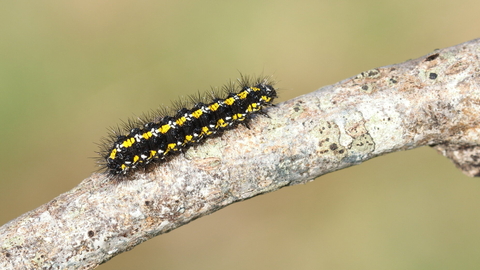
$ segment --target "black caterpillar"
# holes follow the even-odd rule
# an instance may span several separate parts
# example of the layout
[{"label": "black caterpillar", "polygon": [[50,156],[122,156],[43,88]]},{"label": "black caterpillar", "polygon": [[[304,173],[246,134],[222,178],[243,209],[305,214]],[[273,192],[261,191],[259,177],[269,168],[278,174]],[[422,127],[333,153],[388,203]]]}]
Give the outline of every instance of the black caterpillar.
[{"label": "black caterpillar", "polygon": [[186,108],[185,103],[178,103],[178,108],[173,116],[157,112],[147,120],[134,121],[129,123],[123,136],[121,131],[113,132],[110,137],[106,140],[100,153],[104,169],[112,176],[124,176],[134,172],[154,162],[163,162],[168,157],[179,153],[187,149],[192,145],[200,143],[207,138],[224,131],[235,127],[240,123],[247,125],[253,113],[263,113],[262,109],[272,104],[273,99],[277,97],[276,91],[272,83],[266,78],[262,78],[252,81],[242,76],[237,82],[223,87],[224,97],[216,97],[214,93],[208,100],[208,96],[192,98],[194,106],[190,109]]}]

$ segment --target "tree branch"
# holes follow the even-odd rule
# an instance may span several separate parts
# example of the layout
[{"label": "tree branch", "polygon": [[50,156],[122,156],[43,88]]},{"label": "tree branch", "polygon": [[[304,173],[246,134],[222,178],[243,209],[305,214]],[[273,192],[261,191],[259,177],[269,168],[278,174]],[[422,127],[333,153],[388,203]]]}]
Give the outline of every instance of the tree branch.
[{"label": "tree branch", "polygon": [[114,182],[102,174],[94,174],[72,190],[59,196],[48,203],[11,221],[0,228],[0,269],[91,269],[151,238],[179,227],[195,219],[216,211],[233,203],[287,186],[308,182],[321,175],[357,164],[379,155],[426,145],[433,146],[450,159],[469,176],[480,176],[480,117],[480,39],[437,51],[426,56],[400,64],[388,66],[363,72],[356,76],[280,104],[268,110],[269,117],[256,116],[249,130],[241,126],[188,151],[148,173],[137,173],[132,180]]}]

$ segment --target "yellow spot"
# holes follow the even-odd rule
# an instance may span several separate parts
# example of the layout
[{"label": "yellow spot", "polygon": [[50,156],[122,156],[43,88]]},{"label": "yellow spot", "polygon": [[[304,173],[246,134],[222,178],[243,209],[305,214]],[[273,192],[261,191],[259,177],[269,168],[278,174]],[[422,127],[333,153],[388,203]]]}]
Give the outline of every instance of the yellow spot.
[{"label": "yellow spot", "polygon": [[267,102],[270,102],[271,98],[266,96],[262,96],[261,99]]},{"label": "yellow spot", "polygon": [[167,149],[168,147],[167,151],[170,150],[178,150],[176,148],[177,144],[175,143],[170,143],[172,144],[168,144]]},{"label": "yellow spot", "polygon": [[214,103],[210,105],[209,104],[209,109],[212,111],[217,111],[219,107],[220,107],[218,103]]},{"label": "yellow spot", "polygon": [[121,170],[123,171],[128,167],[124,164],[121,165]]},{"label": "yellow spot", "polygon": [[224,103],[227,105],[231,106],[235,101],[236,100],[232,97],[225,99]]},{"label": "yellow spot", "polygon": [[150,139],[148,138],[152,137],[152,134],[149,130],[148,132],[142,134],[142,137],[146,139]]},{"label": "yellow spot", "polygon": [[199,109],[193,112],[192,113],[191,115],[195,118],[198,118],[196,119],[200,118],[203,113],[201,109]]},{"label": "yellow spot", "polygon": [[238,94],[236,95],[241,99],[246,99],[248,95],[248,92],[247,91],[243,91]]},{"label": "yellow spot", "polygon": [[251,87],[250,89],[256,92],[262,90],[260,88],[256,87]]},{"label": "yellow spot", "polygon": [[133,163],[139,162],[137,161],[141,158],[137,155],[135,155],[133,159]]},{"label": "yellow spot", "polygon": [[135,139],[134,138],[130,138],[126,140],[122,143],[122,146],[126,148],[130,147],[135,143]]},{"label": "yellow spot", "polygon": [[209,127],[204,126],[206,127],[202,127],[202,133],[206,135],[209,135],[213,133],[207,128]]},{"label": "yellow spot", "polygon": [[175,151],[179,150],[177,148],[177,144],[175,143],[171,143],[167,145],[167,149],[163,152],[163,155],[167,155],[171,150]]},{"label": "yellow spot", "polygon": [[112,159],[112,160],[116,158],[117,149],[113,149],[110,154],[109,158]]},{"label": "yellow spot", "polygon": [[185,138],[185,143],[190,142],[192,140],[193,136],[191,135],[186,135]]},{"label": "yellow spot", "polygon": [[219,119],[217,122],[216,126],[217,128],[220,127],[225,127],[229,124],[225,122],[224,119]]},{"label": "yellow spot", "polygon": [[164,134],[168,132],[170,130],[171,126],[168,124],[162,126],[157,130],[161,133]]},{"label": "yellow spot", "polygon": [[176,120],[176,123],[180,126],[181,126],[187,121],[185,117],[180,117],[180,118]]},{"label": "yellow spot", "polygon": [[234,114],[232,117],[233,120],[240,120],[240,121],[244,120],[244,115],[239,113],[238,114]]},{"label": "yellow spot", "polygon": [[254,112],[259,110],[259,109],[256,103],[252,103],[252,104],[248,106],[247,110],[250,112]]},{"label": "yellow spot", "polygon": [[157,152],[153,150],[151,150],[150,153],[149,159],[153,158],[153,156],[154,158]]}]

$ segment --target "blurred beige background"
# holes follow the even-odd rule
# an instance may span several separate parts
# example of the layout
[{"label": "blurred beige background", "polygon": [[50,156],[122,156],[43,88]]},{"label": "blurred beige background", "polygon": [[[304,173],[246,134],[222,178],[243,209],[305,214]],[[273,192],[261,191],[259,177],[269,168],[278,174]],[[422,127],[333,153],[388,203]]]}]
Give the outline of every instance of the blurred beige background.
[{"label": "blurred beige background", "polygon": [[[238,70],[246,74],[274,74],[280,88],[280,102],[355,75],[362,71],[419,57],[434,50],[480,37],[480,2],[472,0],[383,1],[379,0],[352,1],[268,1],[124,1],[57,1],[4,1],[0,10],[0,170],[0,225],[71,189],[95,170],[96,142],[120,121],[170,102],[182,95],[220,85],[239,76]],[[324,176],[306,185],[291,187],[236,204],[165,235],[157,237],[115,258],[97,269],[427,269],[478,269],[480,265],[480,179],[467,178],[447,160],[428,147],[380,157],[360,165]]]}]

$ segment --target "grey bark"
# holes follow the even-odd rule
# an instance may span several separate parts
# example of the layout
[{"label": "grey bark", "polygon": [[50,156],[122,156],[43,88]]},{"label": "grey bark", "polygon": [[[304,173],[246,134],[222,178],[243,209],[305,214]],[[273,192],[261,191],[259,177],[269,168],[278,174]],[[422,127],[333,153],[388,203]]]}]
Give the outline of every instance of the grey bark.
[{"label": "grey bark", "polygon": [[0,227],[0,269],[91,269],[151,238],[179,227],[195,219],[216,211],[233,203],[287,186],[309,182],[321,175],[360,163],[376,156],[426,145],[433,146],[450,159],[466,174],[472,176],[480,176],[480,61],[480,38],[452,47],[435,51],[425,56],[399,64],[373,69],[306,95],[298,97],[268,109],[269,118],[261,115],[254,117],[249,129],[241,126],[188,151],[148,173],[137,173],[132,180],[116,182],[101,174],[94,174],[80,183],[76,188]]}]

